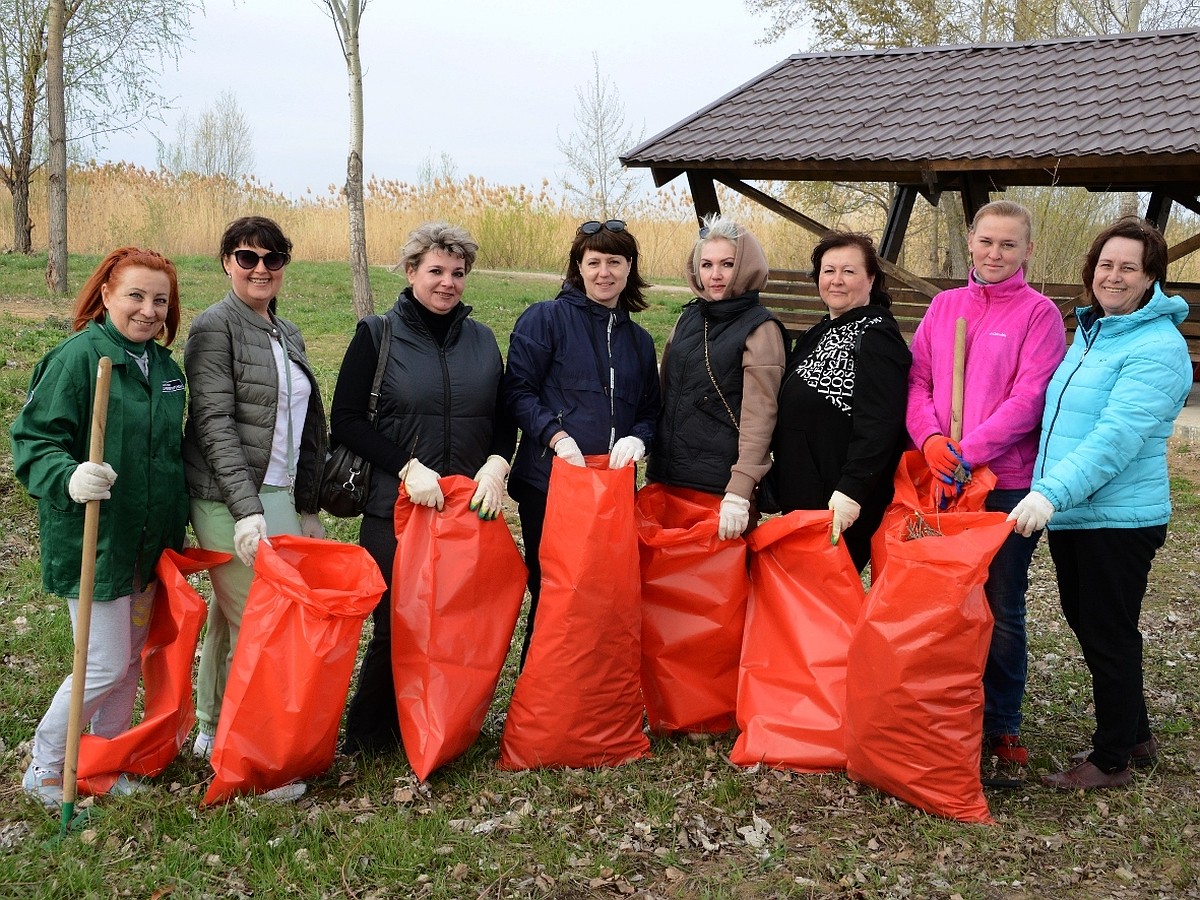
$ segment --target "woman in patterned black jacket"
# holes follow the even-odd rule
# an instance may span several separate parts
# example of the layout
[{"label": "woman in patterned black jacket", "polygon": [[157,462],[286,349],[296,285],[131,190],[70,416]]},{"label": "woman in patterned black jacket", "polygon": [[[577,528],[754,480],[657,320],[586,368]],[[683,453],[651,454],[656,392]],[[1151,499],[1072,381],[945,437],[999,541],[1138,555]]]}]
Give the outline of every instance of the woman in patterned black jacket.
[{"label": "woman in patterned black jacket", "polygon": [[829,232],[812,251],[812,274],[829,315],[799,338],[788,362],[780,392],[778,419],[773,441],[774,478],[782,511],[828,508],[833,511],[832,538],[836,541],[843,532],[851,557],[860,572],[870,559],[870,541],[892,496],[894,472],[903,447],[908,373],[912,357],[888,308],[891,301],[871,238],[851,232]]}]

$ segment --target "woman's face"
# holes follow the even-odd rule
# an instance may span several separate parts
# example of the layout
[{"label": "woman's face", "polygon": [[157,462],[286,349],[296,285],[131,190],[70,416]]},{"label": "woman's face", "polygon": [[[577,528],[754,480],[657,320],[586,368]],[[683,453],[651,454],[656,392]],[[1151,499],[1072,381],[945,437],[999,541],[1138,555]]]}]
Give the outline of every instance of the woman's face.
[{"label": "woman's face", "polygon": [[818,277],[819,295],[829,311],[831,318],[836,318],[849,310],[868,305],[874,277],[868,275],[865,257],[861,248],[851,245],[829,249],[822,255]]},{"label": "woman's face", "polygon": [[1106,316],[1124,315],[1136,310],[1142,298],[1151,287],[1154,279],[1143,269],[1144,247],[1140,241],[1124,237],[1111,237],[1102,247],[1096,266],[1091,289]]},{"label": "woman's face", "polygon": [[627,284],[631,268],[630,259],[617,254],[608,254],[593,250],[586,250],[580,260],[579,268],[587,296],[592,300],[609,308],[614,308]]},{"label": "woman's face", "polygon": [[[245,303],[264,315],[270,302],[276,298],[283,285],[285,265],[273,271],[267,268],[262,258],[268,251],[259,246],[242,243],[232,252],[223,258],[223,265],[231,280],[231,286],[235,295]],[[236,259],[240,251],[250,251],[241,255],[244,261],[250,261],[250,253],[258,258],[248,270]]]},{"label": "woman's face", "polygon": [[141,266],[125,266],[118,270],[101,287],[102,301],[108,317],[114,326],[125,338],[136,343],[143,343],[156,338],[163,328],[170,302],[170,281],[167,273]]},{"label": "woman's face", "polygon": [[436,314],[446,314],[459,304],[465,286],[466,268],[463,258],[438,249],[430,249],[423,254],[417,266],[406,266],[406,274],[414,296],[423,307]]},{"label": "woman's face", "polygon": [[999,215],[985,215],[968,235],[968,246],[977,278],[989,284],[997,284],[1011,277],[1028,261],[1033,249],[1025,222],[1021,218]]},{"label": "woman's face", "polygon": [[718,301],[726,298],[736,260],[736,246],[726,238],[715,238],[702,245],[697,275],[701,285],[705,290],[711,300]]}]

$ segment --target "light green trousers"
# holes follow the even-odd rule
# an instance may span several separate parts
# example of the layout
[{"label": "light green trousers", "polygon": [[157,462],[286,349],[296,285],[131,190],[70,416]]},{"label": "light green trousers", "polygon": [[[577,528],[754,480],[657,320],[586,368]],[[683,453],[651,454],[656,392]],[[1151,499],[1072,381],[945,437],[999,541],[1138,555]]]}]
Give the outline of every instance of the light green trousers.
[{"label": "light green trousers", "polygon": [[[209,573],[214,595],[209,608],[197,679],[197,718],[201,731],[215,735],[228,676],[254,571],[245,566],[236,555],[233,543],[234,521],[224,503],[193,498],[190,502],[191,524],[201,548],[235,554],[231,561],[213,569]],[[259,495],[263,505],[268,535],[300,535],[300,529],[293,496],[287,489],[264,486]]]}]

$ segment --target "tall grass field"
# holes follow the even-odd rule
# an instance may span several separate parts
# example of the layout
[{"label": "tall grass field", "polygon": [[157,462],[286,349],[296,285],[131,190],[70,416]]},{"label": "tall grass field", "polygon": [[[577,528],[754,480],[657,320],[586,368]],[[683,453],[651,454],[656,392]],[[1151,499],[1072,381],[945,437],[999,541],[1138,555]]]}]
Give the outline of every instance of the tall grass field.
[{"label": "tall grass field", "polygon": [[[71,302],[44,293],[45,256],[0,256],[0,540],[0,897],[270,898],[721,898],[727,900],[758,898],[1200,898],[1200,613],[1196,604],[1200,551],[1200,452],[1177,444],[1169,451],[1175,512],[1166,546],[1156,560],[1142,618],[1150,717],[1163,748],[1159,764],[1121,791],[1059,795],[1038,785],[1037,774],[1062,768],[1071,753],[1088,745],[1093,722],[1087,669],[1058,608],[1053,573],[1043,544],[1034,562],[1029,600],[1030,676],[1023,733],[1034,759],[1020,789],[987,791],[996,826],[965,825],[930,816],[844,776],[734,767],[727,759],[734,736],[652,740],[653,757],[614,769],[500,772],[498,747],[516,672],[512,651],[480,739],[465,756],[418,784],[402,754],[373,758],[341,757],[295,806],[243,798],[212,810],[199,807],[211,769],[184,752],[142,795],[99,799],[87,828],[51,845],[59,823],[19,787],[34,728],[73,659],[66,604],[41,590],[36,508],[14,477],[7,430],[22,403],[33,364],[68,333]],[[304,238],[280,296],[280,313],[300,324],[328,404],[342,355],[354,328],[347,266],[315,250],[322,240],[297,218],[284,226]],[[228,289],[211,247],[232,210],[222,210],[190,237],[164,235],[197,213],[176,206],[162,211],[162,232],[137,233],[115,218],[105,239],[69,262],[74,291],[109,246],[137,239],[177,254],[186,324]],[[512,323],[526,305],[555,295],[557,277],[477,271],[468,276],[466,300],[506,347]],[[641,318],[660,344],[688,294],[659,287]],[[403,288],[403,279],[378,266],[371,274],[380,310]],[[331,537],[355,541],[356,523],[326,519]],[[391,261],[406,223],[373,250]],[[325,239],[334,248],[343,222],[333,209]],[[560,262],[549,257],[533,270],[560,271]],[[568,237],[560,229],[553,237],[560,252]]]}]

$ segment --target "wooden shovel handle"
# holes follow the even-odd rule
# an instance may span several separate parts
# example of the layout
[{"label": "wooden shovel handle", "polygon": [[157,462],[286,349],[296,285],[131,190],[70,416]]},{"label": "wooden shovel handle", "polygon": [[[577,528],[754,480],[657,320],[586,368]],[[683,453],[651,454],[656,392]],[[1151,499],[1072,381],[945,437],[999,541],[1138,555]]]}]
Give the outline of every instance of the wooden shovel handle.
[{"label": "wooden shovel handle", "polygon": [[950,437],[957,442],[962,440],[965,364],[967,328],[967,320],[961,317],[956,320],[954,355],[954,363],[952,389],[952,405],[950,427]]},{"label": "wooden shovel handle", "polygon": [[[74,653],[67,739],[63,778],[63,803],[73,803],[77,795],[77,775],[79,748],[82,728],[82,712],[86,675],[100,514],[100,500],[87,501],[85,511],[79,594],[74,641]],[[92,415],[89,461],[98,464],[104,463],[105,434],[111,379],[111,359],[102,356],[99,361]]]}]

